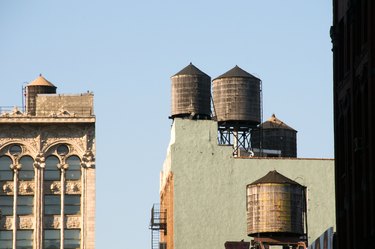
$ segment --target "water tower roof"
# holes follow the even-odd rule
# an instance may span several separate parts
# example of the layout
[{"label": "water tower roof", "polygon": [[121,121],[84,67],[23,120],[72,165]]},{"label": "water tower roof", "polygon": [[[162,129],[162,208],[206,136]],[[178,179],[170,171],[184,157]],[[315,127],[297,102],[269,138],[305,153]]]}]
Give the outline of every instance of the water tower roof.
[{"label": "water tower roof", "polygon": [[41,73],[39,76],[39,77],[34,80],[27,85],[28,86],[44,86],[57,87],[55,86],[50,82],[43,77]]},{"label": "water tower roof", "polygon": [[260,79],[254,76],[242,69],[236,65],[236,66],[225,73],[221,75],[214,79],[214,80],[224,78],[230,78],[234,77],[245,78],[250,78],[260,80]]},{"label": "water tower roof", "polygon": [[268,183],[287,184],[298,185],[302,186],[300,184],[288,178],[274,170],[275,171],[271,171],[261,178],[257,180],[250,184],[251,185],[255,185],[264,183]]},{"label": "water tower roof", "polygon": [[171,77],[182,75],[200,75],[204,76],[209,77],[209,76],[200,70],[195,66],[191,63],[190,64],[174,75]]},{"label": "water tower roof", "polygon": [[275,114],[273,114],[267,121],[261,124],[262,128],[265,129],[273,129],[278,128],[290,130],[296,131],[296,130],[287,125],[282,121],[275,116]]}]

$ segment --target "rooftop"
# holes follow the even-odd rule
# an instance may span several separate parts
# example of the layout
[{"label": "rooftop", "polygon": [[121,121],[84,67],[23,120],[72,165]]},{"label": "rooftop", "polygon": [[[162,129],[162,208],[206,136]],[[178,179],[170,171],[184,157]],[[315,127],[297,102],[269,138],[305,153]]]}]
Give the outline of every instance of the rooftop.
[{"label": "rooftop", "polygon": [[250,185],[255,185],[265,183],[270,183],[285,184],[300,185],[300,184],[290,179],[279,173],[275,170],[271,171],[261,178],[251,183]]},{"label": "rooftop", "polygon": [[278,128],[291,130],[296,131],[296,130],[292,128],[279,119],[277,118],[275,114],[273,114],[268,120],[261,124],[262,128],[265,129],[276,129]]},{"label": "rooftop", "polygon": [[223,74],[214,79],[215,80],[225,78],[231,78],[235,77],[242,78],[250,78],[260,80],[260,79],[254,76],[242,69],[236,65],[235,67]]},{"label": "rooftop", "polygon": [[176,76],[185,75],[199,75],[203,76],[210,77],[195,66],[191,63],[190,64],[174,75],[172,77]]},{"label": "rooftop", "polygon": [[41,73],[37,78],[28,84],[27,86],[46,86],[55,87],[55,88],[57,87],[43,77]]}]

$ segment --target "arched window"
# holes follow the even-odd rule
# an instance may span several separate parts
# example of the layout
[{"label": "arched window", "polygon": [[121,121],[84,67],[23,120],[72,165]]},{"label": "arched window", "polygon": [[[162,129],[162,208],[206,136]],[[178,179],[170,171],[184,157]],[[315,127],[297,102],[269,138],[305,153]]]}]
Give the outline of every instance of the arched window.
[{"label": "arched window", "polygon": [[[66,144],[59,144],[51,152],[52,155],[47,157],[46,159],[44,171],[44,181],[46,189],[44,193],[44,215],[49,217],[54,216],[63,215],[65,219],[69,219],[69,216],[79,216],[81,213],[81,193],[79,189],[81,176],[81,161],[79,157],[75,155],[71,155],[71,146]],[[43,241],[45,249],[54,248],[60,248],[61,236],[62,231],[64,235],[63,246],[65,249],[76,248],[80,248],[81,231],[78,229],[68,229],[70,228],[65,226],[58,229],[52,229],[52,227],[46,227],[44,230]],[[60,163],[62,167],[58,167]],[[63,188],[59,185],[63,184]]]},{"label": "arched window", "polygon": [[18,179],[21,180],[33,180],[35,174],[33,165],[34,159],[29,156],[23,156],[19,161],[19,162],[21,165],[21,169],[18,174]]},{"label": "arched window", "polygon": [[[68,169],[65,176],[67,181],[72,180],[79,180],[81,177],[81,162],[79,157],[75,156],[71,156],[65,161],[68,165]],[[64,213],[70,215],[79,214],[80,212],[81,200],[81,196],[78,194],[66,194],[65,197]]]},{"label": "arched window", "polygon": [[[12,161],[9,157],[5,156],[1,156],[0,159],[0,181],[12,181],[13,179],[13,172],[10,167],[12,163]],[[0,209],[2,213],[2,215],[7,216],[12,216],[13,214],[13,196],[11,195],[0,195]],[[2,236],[8,236],[8,233],[3,232],[5,233],[2,233]]]},{"label": "arched window", "polygon": [[[33,164],[34,161],[32,157],[28,156],[24,156],[19,159],[19,164],[21,164],[21,169],[18,174],[18,180],[24,180],[29,181],[34,179],[35,174]],[[17,215],[28,215],[33,214],[34,195],[23,195],[19,194],[17,198]],[[33,232],[31,231],[20,232],[21,239],[22,237],[20,244],[30,243],[25,241],[28,240],[28,234]],[[18,240],[18,235],[17,237],[17,242]],[[19,248],[24,248],[20,246]]]},{"label": "arched window", "polygon": [[[60,162],[58,158],[55,156],[48,156],[45,163],[44,176],[44,181],[59,181],[61,177],[60,169],[57,166]],[[60,194],[49,194],[44,196],[44,213],[47,215],[60,215],[61,213],[61,198]]]},{"label": "arched window", "polygon": [[81,177],[81,162],[79,157],[75,156],[70,156],[66,161],[66,162],[68,165],[68,169],[66,172],[66,180],[79,180]]},{"label": "arched window", "polygon": [[13,180],[13,173],[10,167],[12,163],[12,160],[7,156],[1,156],[0,159],[0,181],[9,181]]},{"label": "arched window", "polygon": [[45,162],[44,176],[44,180],[47,181],[56,181],[60,180],[61,174],[60,175],[60,170],[57,166],[59,163],[59,159],[55,156],[48,156]]}]

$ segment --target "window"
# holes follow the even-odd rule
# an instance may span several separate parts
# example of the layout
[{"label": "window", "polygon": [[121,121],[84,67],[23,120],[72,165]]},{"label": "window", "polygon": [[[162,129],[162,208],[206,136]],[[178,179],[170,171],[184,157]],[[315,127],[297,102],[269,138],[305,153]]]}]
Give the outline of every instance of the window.
[{"label": "window", "polygon": [[23,156],[19,161],[19,162],[21,165],[21,169],[18,174],[19,181],[20,180],[33,180],[35,174],[33,165],[34,159],[29,156]]},{"label": "window", "polygon": [[44,249],[53,249],[60,248],[60,230],[44,230]]},{"label": "window", "polygon": [[61,213],[61,199],[60,195],[45,195],[44,200],[44,213],[47,215],[60,215]]},{"label": "window", "polygon": [[1,156],[3,157],[0,157],[0,181],[9,181],[13,180],[13,173],[10,167],[12,163],[12,161],[9,157],[5,156]]},{"label": "window", "polygon": [[60,144],[57,148],[57,150],[56,150],[58,155],[63,156],[67,155],[69,153],[69,149],[67,145],[63,144],[61,146]]},{"label": "window", "polygon": [[66,161],[66,162],[68,165],[68,169],[66,172],[66,179],[69,180],[79,180],[81,177],[81,164],[80,166],[81,161],[80,161],[79,157],[75,156],[70,156]]},{"label": "window", "polygon": [[3,215],[12,216],[13,214],[13,196],[0,196],[0,207],[2,214]]},{"label": "window", "polygon": [[12,235],[12,231],[0,231],[0,241],[1,241],[0,245],[0,249],[12,249],[12,241],[13,237]]},{"label": "window", "polygon": [[64,232],[64,249],[75,249],[80,248],[80,230],[69,230],[65,229]]},{"label": "window", "polygon": [[60,180],[60,171],[57,167],[58,163],[59,165],[59,160],[57,157],[53,156],[48,156],[45,163],[44,176],[44,180]]},{"label": "window", "polygon": [[33,204],[34,200],[33,196],[18,196],[17,199],[17,215],[26,215],[33,214]]},{"label": "window", "polygon": [[22,149],[20,145],[12,145],[9,149],[9,153],[14,156],[17,156],[21,154],[22,153]]},{"label": "window", "polygon": [[69,215],[78,214],[80,213],[80,202],[81,200],[80,195],[65,195],[65,202],[64,209],[64,213]]},{"label": "window", "polygon": [[31,230],[19,230],[18,232],[17,230],[16,244],[16,248],[19,249],[32,249],[33,247],[33,231]]}]

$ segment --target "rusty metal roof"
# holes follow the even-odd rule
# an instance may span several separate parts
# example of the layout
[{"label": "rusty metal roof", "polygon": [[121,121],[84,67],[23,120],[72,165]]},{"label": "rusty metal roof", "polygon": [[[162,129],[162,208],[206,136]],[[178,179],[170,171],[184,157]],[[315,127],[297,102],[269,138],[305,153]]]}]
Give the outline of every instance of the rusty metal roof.
[{"label": "rusty metal roof", "polygon": [[211,76],[209,76],[200,70],[190,62],[190,64],[174,75],[171,77],[182,75],[199,75],[209,77]]},{"label": "rusty metal roof", "polygon": [[214,80],[224,78],[230,78],[234,77],[245,78],[250,78],[260,80],[260,79],[254,76],[242,69],[236,65],[235,67],[223,74],[214,79]]},{"label": "rusty metal roof", "polygon": [[282,121],[275,116],[275,114],[273,114],[267,121],[261,124],[262,128],[265,129],[286,129],[296,131],[296,130],[291,127],[287,125]]},{"label": "rusty metal roof", "polygon": [[264,183],[268,183],[287,184],[298,185],[303,186],[298,183],[288,178],[274,170],[275,171],[271,171],[261,178],[257,180],[250,184],[251,185],[255,185]]},{"label": "rusty metal roof", "polygon": [[27,86],[44,86],[57,87],[55,86],[50,82],[43,77],[41,73],[38,78],[37,78],[33,81],[28,84]]}]

